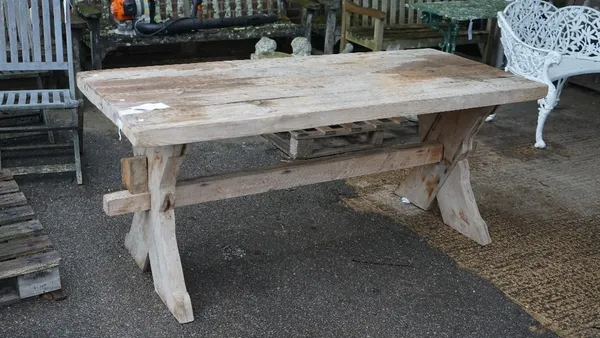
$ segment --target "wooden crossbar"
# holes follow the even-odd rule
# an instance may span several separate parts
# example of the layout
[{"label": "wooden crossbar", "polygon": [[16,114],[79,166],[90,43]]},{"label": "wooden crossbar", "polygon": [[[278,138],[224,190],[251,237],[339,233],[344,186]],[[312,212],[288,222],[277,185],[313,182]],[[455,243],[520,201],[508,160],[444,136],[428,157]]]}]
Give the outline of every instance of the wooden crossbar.
[{"label": "wooden crossbar", "polygon": [[[249,195],[342,179],[436,163],[442,159],[443,146],[436,142],[423,144],[374,149],[366,151],[340,155],[324,159],[316,159],[283,164],[245,171],[198,178],[178,182],[176,187],[174,207],[196,204],[212,201]],[[133,194],[128,191],[120,191],[104,195],[103,204],[105,213],[110,216],[142,211],[150,209],[150,193]]]}]

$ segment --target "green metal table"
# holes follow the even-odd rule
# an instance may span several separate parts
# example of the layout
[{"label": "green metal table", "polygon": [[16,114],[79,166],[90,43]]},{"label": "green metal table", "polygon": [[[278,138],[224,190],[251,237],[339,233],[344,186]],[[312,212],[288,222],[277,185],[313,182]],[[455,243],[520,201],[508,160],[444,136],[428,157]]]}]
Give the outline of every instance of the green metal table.
[{"label": "green metal table", "polygon": [[[471,29],[473,20],[484,19],[491,19],[496,18],[498,11],[502,11],[510,3],[505,0],[469,0],[465,1],[438,2],[422,3],[410,3],[405,6],[421,11],[421,20],[428,25],[442,34],[444,38],[444,42],[440,43],[440,47],[444,52],[454,53],[456,48],[456,42],[460,28],[461,22],[470,21],[469,26],[469,32]],[[440,24],[446,22],[448,27],[443,28]]]}]

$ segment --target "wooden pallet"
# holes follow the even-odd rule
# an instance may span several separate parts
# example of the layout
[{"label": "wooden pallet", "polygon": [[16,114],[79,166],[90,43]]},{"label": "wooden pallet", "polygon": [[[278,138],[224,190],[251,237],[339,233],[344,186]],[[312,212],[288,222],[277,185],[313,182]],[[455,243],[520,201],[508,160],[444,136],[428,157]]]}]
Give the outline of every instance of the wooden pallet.
[{"label": "wooden pallet", "polygon": [[[266,139],[270,141],[286,155],[292,159],[308,159],[344,153],[377,147],[383,144],[385,131],[399,126],[405,120],[402,118],[391,118],[389,119],[381,119],[326,126],[271,134],[261,135]],[[324,141],[319,143],[319,139],[332,138],[341,138],[345,138],[349,142],[344,142],[340,145],[324,145]]]},{"label": "wooden pallet", "polygon": [[25,197],[14,180],[11,172],[3,169],[0,173],[0,305],[10,304],[28,298],[55,291],[61,289],[59,270],[60,255],[54,249],[40,222],[36,218],[32,208],[28,205]]}]

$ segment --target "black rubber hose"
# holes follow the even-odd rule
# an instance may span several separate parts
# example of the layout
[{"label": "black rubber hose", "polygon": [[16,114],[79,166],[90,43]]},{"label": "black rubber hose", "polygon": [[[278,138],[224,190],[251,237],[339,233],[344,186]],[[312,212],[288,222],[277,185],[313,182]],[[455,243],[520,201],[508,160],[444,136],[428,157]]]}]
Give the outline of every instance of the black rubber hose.
[{"label": "black rubber hose", "polygon": [[135,24],[135,28],[138,33],[142,35],[165,35],[185,33],[198,30],[216,28],[239,26],[249,26],[266,24],[275,22],[279,19],[277,15],[273,15],[259,14],[259,15],[213,19],[205,19],[185,18],[163,23],[147,23],[139,22]]}]

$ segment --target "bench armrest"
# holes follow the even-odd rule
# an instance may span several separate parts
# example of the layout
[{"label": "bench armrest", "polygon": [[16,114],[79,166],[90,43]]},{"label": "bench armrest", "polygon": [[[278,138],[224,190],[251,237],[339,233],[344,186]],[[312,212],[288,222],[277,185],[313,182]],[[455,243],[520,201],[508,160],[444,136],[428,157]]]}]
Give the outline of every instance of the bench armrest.
[{"label": "bench armrest", "polygon": [[83,2],[78,3],[74,5],[76,11],[81,17],[82,18],[86,20],[99,20],[102,14],[102,7],[98,5],[94,5]]},{"label": "bench armrest", "polygon": [[507,64],[504,70],[522,76],[530,80],[547,84],[549,88],[548,97],[537,101],[541,104],[549,104],[554,101],[557,91],[553,83],[554,79],[550,78],[549,71],[550,67],[560,64],[562,60],[562,55],[556,51],[552,50],[534,47],[526,43],[516,36],[512,29],[506,20],[502,12],[498,12],[498,24],[501,30],[501,40],[505,55],[507,59]]},{"label": "bench armrest", "polygon": [[365,8],[347,0],[342,0],[345,2],[343,7],[345,12],[368,16],[368,17],[372,17],[379,20],[385,20],[386,16],[385,12],[376,9],[370,8]]}]

